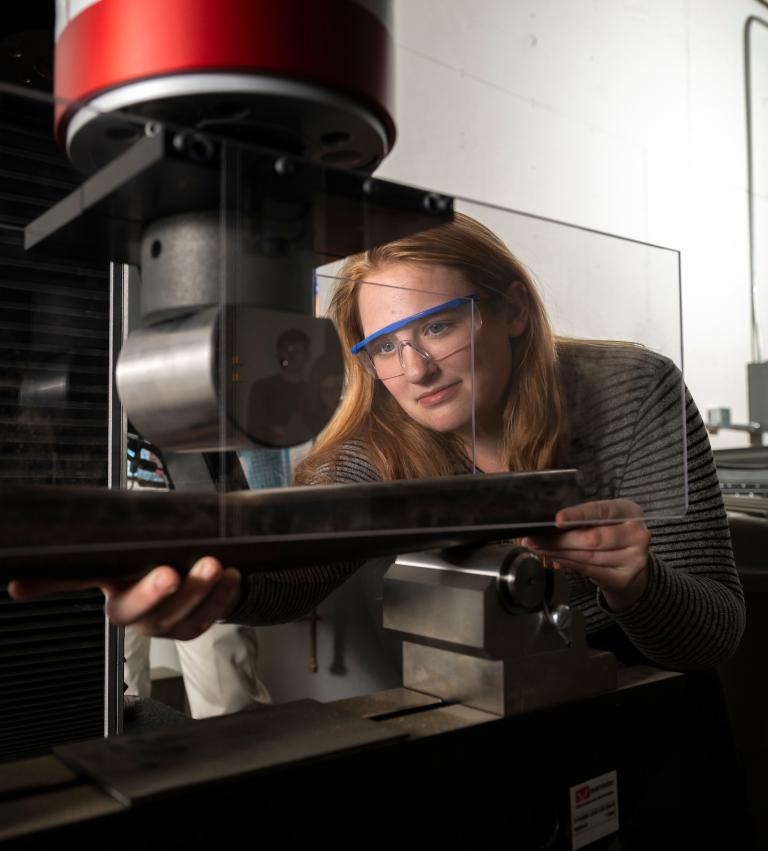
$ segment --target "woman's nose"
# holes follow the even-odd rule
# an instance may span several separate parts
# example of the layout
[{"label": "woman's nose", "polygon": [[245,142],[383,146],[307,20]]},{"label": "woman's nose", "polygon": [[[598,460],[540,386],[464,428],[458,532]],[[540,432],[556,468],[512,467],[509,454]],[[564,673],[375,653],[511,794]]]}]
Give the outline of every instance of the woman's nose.
[{"label": "woman's nose", "polygon": [[416,348],[411,343],[405,342],[401,346],[400,357],[405,376],[407,380],[413,383],[417,383],[432,375],[436,368],[436,364],[427,353],[423,352]]}]

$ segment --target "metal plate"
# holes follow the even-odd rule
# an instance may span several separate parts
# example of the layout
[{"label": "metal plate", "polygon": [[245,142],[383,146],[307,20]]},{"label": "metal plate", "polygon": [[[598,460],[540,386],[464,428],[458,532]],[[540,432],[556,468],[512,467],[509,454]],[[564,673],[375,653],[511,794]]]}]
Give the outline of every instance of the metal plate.
[{"label": "metal plate", "polygon": [[91,741],[55,748],[56,755],[75,771],[90,777],[122,803],[127,804],[192,787],[210,784],[280,766],[293,765],[406,738],[406,734],[310,700],[304,700],[278,706],[259,707],[251,711],[145,733]]},{"label": "metal plate", "polygon": [[442,699],[403,688],[396,688],[371,694],[348,698],[332,702],[333,706],[363,718],[377,719],[442,706]]},{"label": "metal plate", "polygon": [[552,528],[557,510],[582,500],[582,490],[576,470],[517,474],[465,475],[432,479],[257,490],[220,495],[213,493],[163,493],[70,487],[19,488],[0,493],[0,539],[14,544],[1,552],[0,581],[15,578],[77,578],[141,574],[159,563],[171,563],[185,571],[202,555],[214,555],[248,573],[351,559],[364,559],[404,552],[519,537],[534,529]]}]

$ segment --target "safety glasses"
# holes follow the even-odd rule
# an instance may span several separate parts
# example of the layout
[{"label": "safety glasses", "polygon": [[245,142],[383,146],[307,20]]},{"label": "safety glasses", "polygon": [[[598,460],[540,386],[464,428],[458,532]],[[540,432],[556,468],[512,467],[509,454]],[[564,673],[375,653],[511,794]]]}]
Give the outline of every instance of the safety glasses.
[{"label": "safety glasses", "polygon": [[387,380],[403,374],[406,370],[404,352],[407,346],[425,361],[440,361],[470,346],[473,334],[483,325],[480,311],[475,307],[475,303],[488,297],[480,294],[473,294],[463,297],[458,297],[403,318],[378,330],[353,346],[351,354],[361,356],[366,369],[378,379]]}]

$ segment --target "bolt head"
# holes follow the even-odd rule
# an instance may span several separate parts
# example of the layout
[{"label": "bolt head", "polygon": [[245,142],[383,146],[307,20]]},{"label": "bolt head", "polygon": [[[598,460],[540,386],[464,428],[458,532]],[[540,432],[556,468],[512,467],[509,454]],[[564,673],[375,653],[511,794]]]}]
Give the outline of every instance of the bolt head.
[{"label": "bolt head", "polygon": [[564,629],[568,627],[572,620],[572,613],[570,607],[564,604],[559,604],[552,611],[552,619],[553,625],[559,629]]},{"label": "bolt head", "polygon": [[288,159],[284,157],[279,157],[274,164],[274,169],[277,174],[281,176],[287,176],[293,174],[295,170],[294,164]]}]

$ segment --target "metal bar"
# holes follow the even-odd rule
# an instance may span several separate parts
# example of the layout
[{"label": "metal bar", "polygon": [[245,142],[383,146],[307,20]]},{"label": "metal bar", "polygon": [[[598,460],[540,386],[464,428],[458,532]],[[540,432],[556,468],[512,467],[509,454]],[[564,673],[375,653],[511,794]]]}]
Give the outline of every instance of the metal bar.
[{"label": "metal bar", "polygon": [[[124,491],[79,487],[22,487],[0,494],[0,528],[15,545],[3,550],[0,578],[92,577],[142,574],[160,562],[173,564],[184,572],[203,554],[215,555],[247,572],[271,571],[315,564],[518,537],[537,528],[552,528],[555,514],[561,508],[582,501],[583,493],[576,470],[479,476],[463,475],[431,479],[258,490],[225,494]],[[220,535],[221,499],[225,501],[225,536]]]},{"label": "metal bar", "polygon": [[[110,311],[109,318],[108,438],[108,489],[125,490],[127,483],[127,419],[117,391],[115,379],[115,367],[128,331],[128,316],[130,300],[130,268],[125,265],[111,262],[109,276]],[[124,632],[124,628],[115,626],[105,617],[104,736],[119,735],[123,729]]]}]

